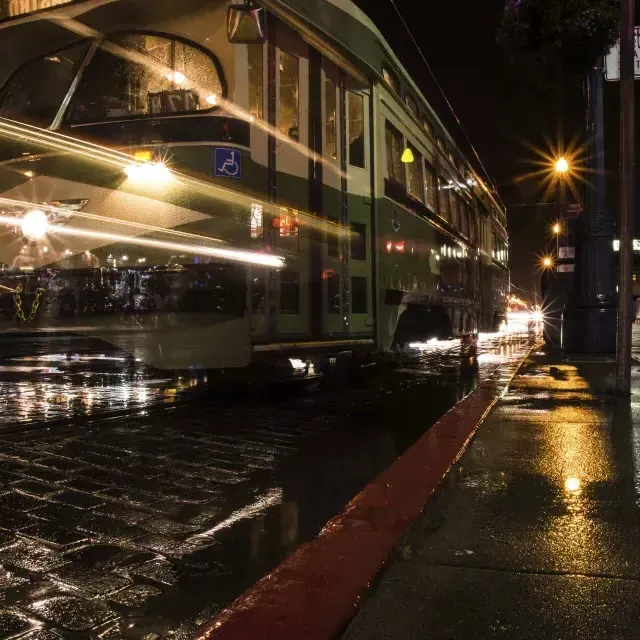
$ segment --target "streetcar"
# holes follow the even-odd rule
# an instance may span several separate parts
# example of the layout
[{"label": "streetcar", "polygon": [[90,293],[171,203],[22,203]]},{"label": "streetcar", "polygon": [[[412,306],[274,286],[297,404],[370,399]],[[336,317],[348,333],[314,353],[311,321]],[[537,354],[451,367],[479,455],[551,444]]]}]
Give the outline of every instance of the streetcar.
[{"label": "streetcar", "polygon": [[0,335],[86,335],[125,352],[148,365],[164,369],[243,369],[255,363],[284,359],[301,366],[343,358],[382,359],[418,342],[445,339],[473,340],[478,333],[497,330],[505,320],[509,289],[507,216],[494,191],[474,169],[372,21],[349,0],[264,0],[235,4],[221,0],[3,0],[0,31]]}]

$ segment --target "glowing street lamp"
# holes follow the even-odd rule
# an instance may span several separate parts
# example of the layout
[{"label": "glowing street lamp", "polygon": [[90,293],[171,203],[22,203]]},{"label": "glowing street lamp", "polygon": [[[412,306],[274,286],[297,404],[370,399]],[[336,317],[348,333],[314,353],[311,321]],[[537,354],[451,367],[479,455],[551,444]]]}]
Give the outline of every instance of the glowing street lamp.
[{"label": "glowing street lamp", "polygon": [[553,264],[553,260],[550,256],[546,256],[542,258],[542,267],[546,270],[553,268],[554,262]]},{"label": "glowing street lamp", "polygon": [[559,174],[566,174],[569,170],[569,163],[564,157],[560,157],[555,163],[555,172]]}]

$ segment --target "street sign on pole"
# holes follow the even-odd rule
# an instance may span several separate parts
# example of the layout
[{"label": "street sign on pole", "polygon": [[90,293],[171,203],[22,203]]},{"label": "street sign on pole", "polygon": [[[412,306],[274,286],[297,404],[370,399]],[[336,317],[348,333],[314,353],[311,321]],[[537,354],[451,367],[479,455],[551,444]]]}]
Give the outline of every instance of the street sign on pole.
[{"label": "street sign on pole", "polygon": [[[605,59],[605,79],[609,81],[620,81],[620,42],[618,42],[611,50]],[[636,79],[640,78],[640,26],[634,26],[634,33],[635,52],[634,59],[634,73]]]}]

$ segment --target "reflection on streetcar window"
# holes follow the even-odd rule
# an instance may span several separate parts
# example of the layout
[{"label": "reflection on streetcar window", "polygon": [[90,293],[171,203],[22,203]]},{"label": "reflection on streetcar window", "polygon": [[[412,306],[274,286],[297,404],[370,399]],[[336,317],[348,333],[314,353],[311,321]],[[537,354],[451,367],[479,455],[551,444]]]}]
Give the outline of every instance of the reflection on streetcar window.
[{"label": "reflection on streetcar window", "polygon": [[247,44],[248,54],[249,86],[249,112],[252,117],[259,119],[263,119],[264,98],[264,80],[263,69],[264,45],[260,44]]},{"label": "reflection on streetcar window", "polygon": [[330,224],[330,227],[327,232],[327,253],[328,257],[339,257],[339,237],[337,233],[333,230],[333,225],[337,225],[340,221],[336,218],[329,216],[328,220]]},{"label": "reflection on streetcar window", "polygon": [[438,188],[439,210],[440,215],[447,220],[451,219],[450,218],[450,205],[449,194],[450,190],[446,180],[441,176],[440,176],[438,180]]},{"label": "reflection on streetcar window", "polygon": [[283,270],[279,272],[280,278],[280,314],[299,314],[300,310],[300,291],[299,272],[295,270]]},{"label": "reflection on streetcar window", "polygon": [[358,93],[349,92],[348,97],[348,108],[349,116],[348,125],[349,147],[349,164],[354,167],[365,168],[365,145],[364,141],[365,131],[364,121],[365,116],[364,111],[364,97]]},{"label": "reflection on streetcar window", "polygon": [[351,223],[351,258],[354,260],[367,260],[366,225],[361,223]]},{"label": "reflection on streetcar window", "polygon": [[328,273],[327,280],[327,290],[328,312],[330,314],[341,314],[340,276],[332,271]]},{"label": "reflection on streetcar window", "polygon": [[280,109],[279,128],[282,133],[296,140],[299,140],[299,61],[297,57],[280,50]]},{"label": "reflection on streetcar window", "polygon": [[423,190],[424,184],[422,168],[422,156],[412,145],[408,145],[412,152],[415,160],[407,165],[407,188],[409,195],[423,203],[424,201],[424,195]]},{"label": "reflection on streetcar window", "polygon": [[336,83],[328,77],[325,83],[325,132],[326,154],[333,159],[337,159],[337,90]]},{"label": "reflection on streetcar window", "polygon": [[437,188],[437,182],[435,169],[427,162],[425,162],[425,185],[426,203],[433,211],[437,211],[437,202],[436,198]]},{"label": "reflection on streetcar window", "polygon": [[8,118],[46,127],[52,123],[89,48],[89,43],[85,42],[26,63],[16,72],[6,85],[0,95],[0,117]]},{"label": "reflection on streetcar window", "polygon": [[254,273],[253,276],[251,286],[252,312],[258,314],[264,314],[266,307],[266,275],[263,271],[259,273]]},{"label": "reflection on streetcar window", "polygon": [[401,160],[403,151],[403,138],[401,133],[387,121],[385,134],[387,163],[388,175],[389,179],[399,184],[404,184],[404,175],[403,164]]},{"label": "reflection on streetcar window", "polygon": [[134,34],[116,36],[104,42],[97,51],[83,75],[78,89],[71,103],[68,117],[70,121],[76,123],[142,115],[153,115],[190,112],[215,107],[222,93],[222,83],[212,58],[201,50],[177,41],[153,35]]},{"label": "reflection on streetcar window", "polygon": [[450,204],[450,220],[453,225],[458,228],[460,227],[460,223],[458,207],[458,199],[454,189],[450,189],[446,192],[449,196]]},{"label": "reflection on streetcar window", "polygon": [[253,239],[263,239],[263,205],[252,202],[250,212],[250,237]]},{"label": "reflection on streetcar window", "polygon": [[366,314],[368,310],[367,297],[367,277],[352,276],[351,281],[351,292],[352,296],[351,301],[351,314]]}]

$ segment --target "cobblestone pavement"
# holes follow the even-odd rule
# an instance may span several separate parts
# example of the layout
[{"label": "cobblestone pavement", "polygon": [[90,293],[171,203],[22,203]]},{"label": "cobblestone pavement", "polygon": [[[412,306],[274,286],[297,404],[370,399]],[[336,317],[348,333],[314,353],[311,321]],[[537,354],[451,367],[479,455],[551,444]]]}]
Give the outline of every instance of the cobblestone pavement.
[{"label": "cobblestone pavement", "polygon": [[[301,542],[309,539],[372,478],[389,464],[462,395],[473,387],[476,379],[441,376],[442,370],[458,371],[458,364],[433,365],[433,359],[417,358],[397,371],[372,374],[349,385],[317,383],[307,388],[283,386],[277,398],[263,398],[225,409],[210,401],[150,410],[122,418],[28,430],[15,429],[0,440],[0,640],[17,636],[32,640],[55,640],[59,638],[189,638],[201,623],[289,555]],[[515,341],[491,343],[482,348],[479,376],[486,376],[518,345]]]},{"label": "cobblestone pavement", "polygon": [[36,337],[26,338],[12,336],[0,338],[0,426],[16,422],[54,420],[63,418],[92,415],[106,411],[116,411],[145,406],[151,403],[171,402],[183,391],[193,388],[202,377],[184,376],[179,379],[165,372],[155,372],[141,365],[120,352],[107,349],[104,344],[82,337],[41,338]]}]

